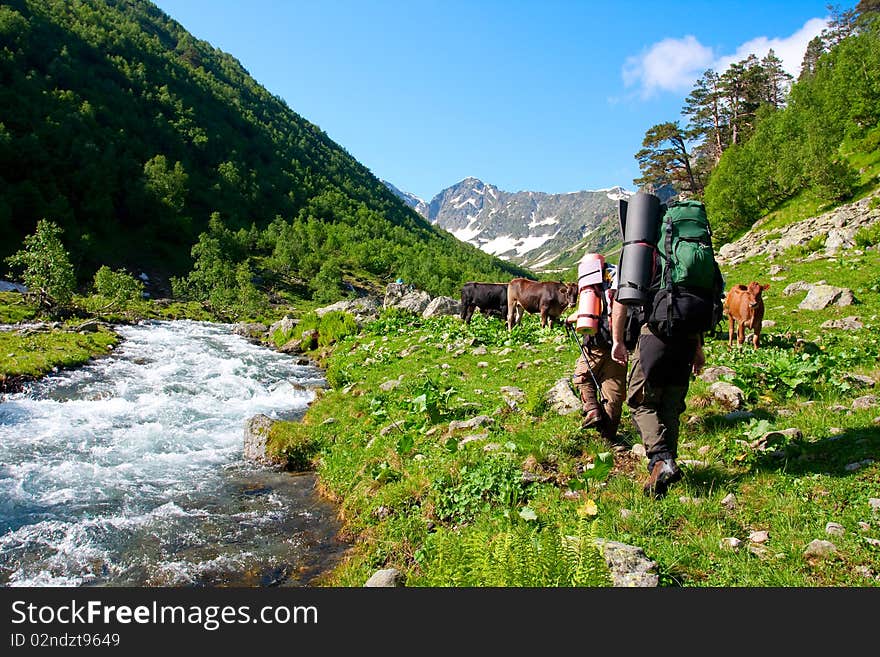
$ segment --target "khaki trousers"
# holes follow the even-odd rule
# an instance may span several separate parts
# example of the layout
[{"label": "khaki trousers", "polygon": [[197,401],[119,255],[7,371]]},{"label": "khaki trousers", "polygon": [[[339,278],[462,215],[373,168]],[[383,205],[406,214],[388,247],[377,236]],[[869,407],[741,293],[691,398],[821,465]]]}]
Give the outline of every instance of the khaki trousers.
[{"label": "khaki trousers", "polygon": [[[593,377],[599,384],[603,398],[602,402],[608,423],[602,430],[603,437],[610,440],[617,436],[626,389],[626,365],[615,362],[611,357],[611,348],[594,348],[585,349],[587,360],[581,355],[576,362],[572,382],[578,387],[585,411],[599,407],[598,392]],[[589,374],[591,369],[593,376]]]}]

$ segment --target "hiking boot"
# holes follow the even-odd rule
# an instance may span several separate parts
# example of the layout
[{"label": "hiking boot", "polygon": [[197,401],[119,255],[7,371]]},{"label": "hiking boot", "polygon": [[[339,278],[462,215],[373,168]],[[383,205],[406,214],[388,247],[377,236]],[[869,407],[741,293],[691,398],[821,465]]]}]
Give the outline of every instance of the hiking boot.
[{"label": "hiking boot", "polygon": [[674,459],[656,461],[644,486],[644,493],[650,497],[659,498],[665,495],[670,485],[682,478],[682,472],[678,467]]},{"label": "hiking boot", "polygon": [[584,419],[582,425],[582,429],[598,428],[603,424],[604,418],[602,411],[596,407],[584,409]]}]

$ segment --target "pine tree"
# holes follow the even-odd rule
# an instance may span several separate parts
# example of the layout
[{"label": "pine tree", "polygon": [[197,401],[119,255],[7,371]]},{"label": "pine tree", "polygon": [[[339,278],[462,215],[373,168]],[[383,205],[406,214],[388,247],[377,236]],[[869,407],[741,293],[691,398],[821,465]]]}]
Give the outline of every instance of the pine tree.
[{"label": "pine tree", "polygon": [[771,48],[760,63],[766,77],[766,84],[764,101],[772,105],[775,109],[779,109],[785,105],[786,99],[793,80],[793,76],[785,71],[782,65],[782,61]]},{"label": "pine tree", "polygon": [[702,194],[703,188],[702,180],[692,166],[692,156],[688,150],[686,135],[677,122],[667,122],[650,127],[643,141],[643,148],[635,155],[643,175],[632,182],[636,185],[641,186],[652,185],[656,186],[671,185],[681,191],[685,191],[698,196]]},{"label": "pine tree", "polygon": [[710,69],[695,83],[695,87],[685,101],[685,106],[682,110],[682,114],[689,118],[686,137],[690,140],[698,140],[702,142],[704,151],[710,154],[714,165],[719,160],[727,144],[727,116],[722,101],[722,91],[720,85],[720,77],[715,71]]},{"label": "pine tree", "polygon": [[824,43],[821,36],[816,36],[808,43],[804,54],[798,81],[811,76],[815,73],[819,58],[824,53]]}]

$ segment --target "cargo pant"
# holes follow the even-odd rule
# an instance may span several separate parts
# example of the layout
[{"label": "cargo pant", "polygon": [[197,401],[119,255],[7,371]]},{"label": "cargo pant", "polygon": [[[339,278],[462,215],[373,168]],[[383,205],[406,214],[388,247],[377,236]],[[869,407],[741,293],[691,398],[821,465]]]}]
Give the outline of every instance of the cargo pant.
[{"label": "cargo pant", "polygon": [[[607,421],[601,425],[600,432],[605,439],[613,441],[616,437],[620,422],[626,387],[626,364],[621,364],[611,359],[611,348],[593,348],[585,349],[588,360],[585,360],[583,353],[577,360],[572,378],[573,382],[579,391],[584,413],[592,409],[603,409]],[[601,386],[602,402],[600,407],[596,382]]]},{"label": "cargo pant", "polygon": [[685,410],[688,385],[669,385],[657,386],[648,382],[641,366],[640,349],[638,344],[631,360],[631,367],[627,383],[627,403],[631,411],[633,420],[639,432],[649,460],[649,471],[654,458],[677,458],[677,452],[681,415]]}]

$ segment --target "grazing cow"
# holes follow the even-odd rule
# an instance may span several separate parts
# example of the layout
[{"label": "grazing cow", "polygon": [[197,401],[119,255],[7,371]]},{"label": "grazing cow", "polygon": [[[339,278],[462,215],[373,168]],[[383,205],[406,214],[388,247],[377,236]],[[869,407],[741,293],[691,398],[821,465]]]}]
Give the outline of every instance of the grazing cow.
[{"label": "grazing cow", "polygon": [[578,290],[576,283],[548,282],[539,282],[523,278],[515,278],[509,282],[507,293],[507,322],[509,331],[520,322],[524,311],[531,313],[540,313],[542,329],[548,324],[552,327],[553,321],[558,319],[567,308],[577,304]]},{"label": "grazing cow", "polygon": [[495,315],[504,320],[507,316],[507,283],[492,283],[468,282],[461,289],[461,318],[469,324],[475,310],[479,309],[483,315]]},{"label": "grazing cow", "polygon": [[747,285],[740,284],[734,285],[726,296],[724,303],[724,308],[728,315],[729,325],[729,347],[733,347],[734,332],[736,331],[738,345],[742,346],[745,341],[745,328],[751,328],[754,334],[752,340],[754,347],[758,348],[764,312],[764,306],[762,292],[770,287],[769,283],[763,285],[756,281],[752,281]]}]

